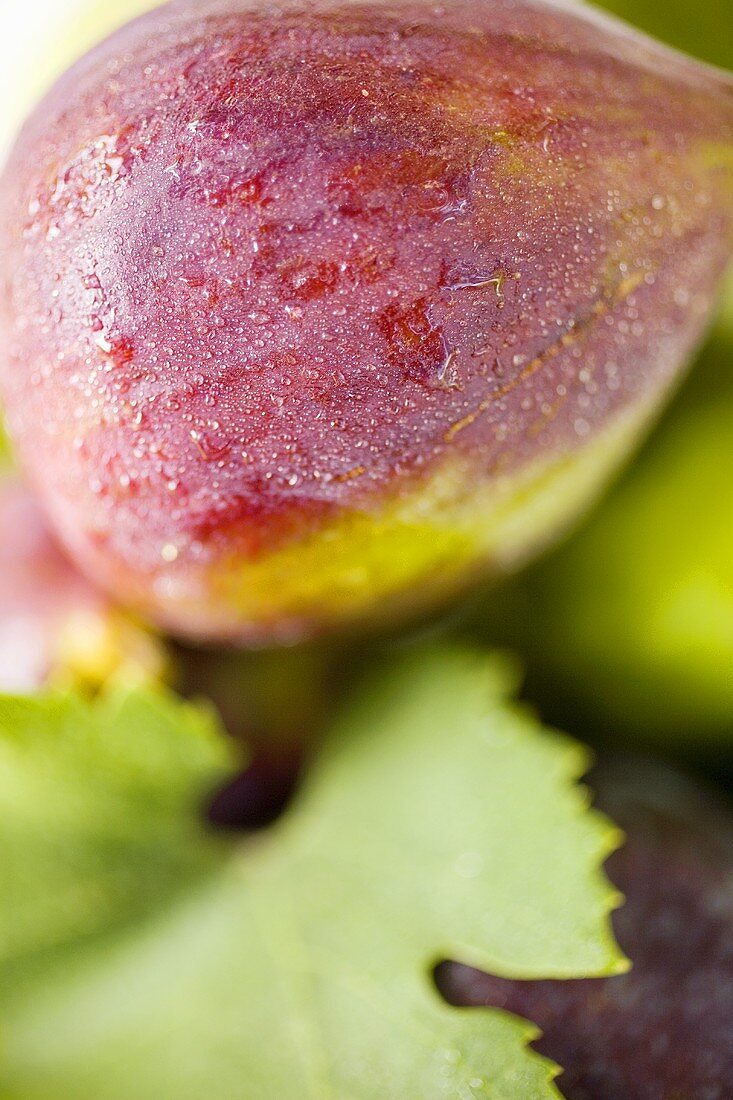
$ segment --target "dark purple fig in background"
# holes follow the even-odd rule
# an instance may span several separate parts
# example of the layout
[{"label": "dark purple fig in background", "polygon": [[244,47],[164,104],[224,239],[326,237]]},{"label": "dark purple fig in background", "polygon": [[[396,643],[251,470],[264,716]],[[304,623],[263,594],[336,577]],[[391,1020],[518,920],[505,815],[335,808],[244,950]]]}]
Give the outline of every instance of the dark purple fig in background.
[{"label": "dark purple fig in background", "polygon": [[565,1067],[557,1085],[567,1100],[729,1100],[733,1089],[733,819],[729,806],[663,766],[623,759],[605,763],[591,776],[590,784],[598,793],[598,802],[627,833],[627,842],[606,864],[610,877],[626,896],[626,902],[614,915],[614,927],[620,945],[634,962],[629,974],[607,979],[559,982],[517,982],[500,980],[456,964],[442,964],[436,975],[441,990],[454,1005],[497,1005],[535,1021],[545,1032],[537,1047]]},{"label": "dark purple fig in background", "polygon": [[164,674],[166,663],[162,648],[152,637],[114,609],[63,556],[49,534],[42,513],[26,489],[7,477],[0,486],[0,693],[33,693],[48,685],[96,688],[112,675],[122,672],[136,678],[158,678]]},{"label": "dark purple fig in background", "polygon": [[733,215],[733,93],[730,81],[591,11],[512,0],[274,3],[245,0],[177,0],[121,30],[76,65],[39,106],[15,145],[0,191],[2,380],[12,434],[58,533],[80,565],[119,599],[181,636],[256,644],[297,640],[338,624],[383,618],[432,604],[476,575],[513,568],[575,514],[623,454],[660,402],[700,336],[730,250]]}]

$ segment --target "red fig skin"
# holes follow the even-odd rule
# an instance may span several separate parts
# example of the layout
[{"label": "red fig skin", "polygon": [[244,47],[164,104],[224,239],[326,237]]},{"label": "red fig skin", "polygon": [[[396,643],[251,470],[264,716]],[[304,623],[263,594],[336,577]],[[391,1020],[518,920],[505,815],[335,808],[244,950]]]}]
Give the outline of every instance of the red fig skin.
[{"label": "red fig skin", "polygon": [[[482,567],[511,567],[579,507],[595,483],[559,490],[533,518],[534,487],[575,461],[604,469],[619,457],[610,435],[631,432],[660,400],[701,334],[731,245],[733,97],[730,82],[608,20],[568,8],[503,0],[455,0],[438,7],[415,2],[252,3],[247,0],[177,0],[123,29],[77,64],[40,105],[19,138],[0,188],[2,382],[11,432],[60,536],[81,565],[117,596],[181,635],[257,643],[308,636],[334,624],[432,599]],[[495,516],[497,506],[512,511],[508,531]]]},{"label": "red fig skin", "polygon": [[591,779],[600,804],[627,833],[627,842],[607,863],[609,875],[627,897],[625,903],[614,915],[614,928],[622,948],[632,960],[632,970],[620,977],[561,982],[515,982],[498,979],[457,964],[443,964],[437,971],[438,984],[451,1003],[464,1006],[494,1005],[534,1020],[545,1034],[536,1045],[565,1068],[557,1083],[562,1096],[574,1100],[729,1100],[733,1073],[733,814],[722,800],[661,765],[630,759],[607,760]]}]

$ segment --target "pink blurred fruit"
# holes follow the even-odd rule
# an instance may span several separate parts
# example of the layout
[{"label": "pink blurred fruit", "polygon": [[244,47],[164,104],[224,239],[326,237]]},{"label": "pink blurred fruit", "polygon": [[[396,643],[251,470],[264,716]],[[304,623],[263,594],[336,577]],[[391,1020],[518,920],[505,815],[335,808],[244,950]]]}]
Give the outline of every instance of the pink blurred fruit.
[{"label": "pink blurred fruit", "polygon": [[0,693],[31,693],[51,684],[58,686],[98,687],[109,677],[124,670],[138,678],[161,676],[166,662],[161,649],[151,637],[110,607],[108,600],[93,589],[61,553],[49,533],[43,517],[29,492],[13,480],[0,481],[0,525],[4,534],[0,542]]},{"label": "pink blurred fruit", "polygon": [[388,617],[435,602],[479,573],[513,568],[571,518],[620,459],[664,395],[702,332],[730,249],[733,214],[733,92],[730,81],[592,12],[514,0],[452,0],[438,7],[413,0],[258,4],[249,0],[177,0],[121,30],[76,65],[37,108],[15,146],[0,192],[2,381],[12,435],[57,532],[81,567],[116,597],[180,636],[258,644],[297,640],[338,624]]}]

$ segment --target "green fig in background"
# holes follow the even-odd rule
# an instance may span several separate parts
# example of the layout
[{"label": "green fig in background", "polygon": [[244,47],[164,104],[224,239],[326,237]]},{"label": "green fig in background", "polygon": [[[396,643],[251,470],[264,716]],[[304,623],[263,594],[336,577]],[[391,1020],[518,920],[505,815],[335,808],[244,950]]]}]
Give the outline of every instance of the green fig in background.
[{"label": "green fig in background", "polygon": [[677,751],[699,752],[701,742],[733,749],[733,337],[733,294],[728,295],[725,314],[687,385],[638,459],[602,505],[573,539],[506,587],[486,598],[476,616],[482,635],[517,646],[529,662],[533,690],[553,719],[586,734],[593,728],[613,739],[665,741]]},{"label": "green fig in background", "polygon": [[[702,747],[719,765],[733,748],[733,451],[733,282],[724,289],[724,312],[692,375],[654,437],[617,488],[576,538],[520,579],[486,596],[476,617],[484,636],[519,646],[530,660],[531,693],[542,700],[544,712],[585,738],[594,730],[613,742],[653,740],[676,752],[698,757]],[[678,0],[662,5],[646,0],[608,0],[606,7],[712,62],[733,66],[732,36],[720,33],[720,8],[702,4],[691,24],[688,5]]]},{"label": "green fig in background", "polygon": [[[646,32],[708,63],[730,70],[733,66],[733,37],[730,32],[730,12],[725,13],[716,0],[705,0],[695,6],[693,17],[689,0],[666,0],[663,4],[655,0],[602,0],[598,6],[606,9],[615,15],[632,23]],[[129,4],[134,0],[125,0]]]},{"label": "green fig in background", "polygon": [[16,145],[0,186],[0,372],[11,434],[56,531],[82,569],[121,602],[181,637],[256,645],[298,641],[338,626],[389,620],[438,603],[476,578],[512,570],[555,535],[589,501],[659,406],[705,328],[730,250],[733,219],[733,86],[730,81],[588,10],[504,0],[454,0],[437,7],[413,1],[258,5],[250,0],[177,0],[120,30],[65,75],[30,118]]}]

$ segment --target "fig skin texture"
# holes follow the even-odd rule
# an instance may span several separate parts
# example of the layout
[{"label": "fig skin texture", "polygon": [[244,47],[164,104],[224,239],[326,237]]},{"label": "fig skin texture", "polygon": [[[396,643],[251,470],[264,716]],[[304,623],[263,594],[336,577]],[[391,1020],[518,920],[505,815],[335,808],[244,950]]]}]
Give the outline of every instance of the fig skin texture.
[{"label": "fig skin texture", "polygon": [[606,870],[627,898],[614,915],[614,928],[620,944],[633,962],[632,970],[620,977],[561,982],[520,982],[501,980],[457,964],[443,963],[435,973],[440,988],[451,1003],[464,1006],[494,1005],[534,1020],[545,1034],[535,1045],[565,1068],[557,1082],[561,1094],[573,1100],[728,1100],[733,1080],[733,818],[729,806],[670,769],[637,759],[618,758],[605,761],[590,779],[600,804],[627,833],[627,843],[609,859]]},{"label": "fig skin texture", "polygon": [[468,615],[468,636],[484,645],[507,647],[519,652],[527,669],[527,694],[551,723],[583,740],[636,748],[645,743],[692,764],[729,768],[733,730],[733,486],[733,280],[713,337],[659,426],[629,470],[571,540],[514,579],[493,588],[490,599],[473,602]]},{"label": "fig skin texture", "polygon": [[657,406],[704,329],[731,244],[733,99],[730,81],[602,17],[568,8],[504,0],[456,0],[439,7],[415,3],[251,3],[246,0],[177,0],[118,31],[65,75],[25,124],[0,186],[2,384],[11,434],[60,537],[81,567],[118,599],[180,636],[252,644],[292,642],[340,624],[386,618],[433,603],[478,574],[514,568],[588,500]]}]

